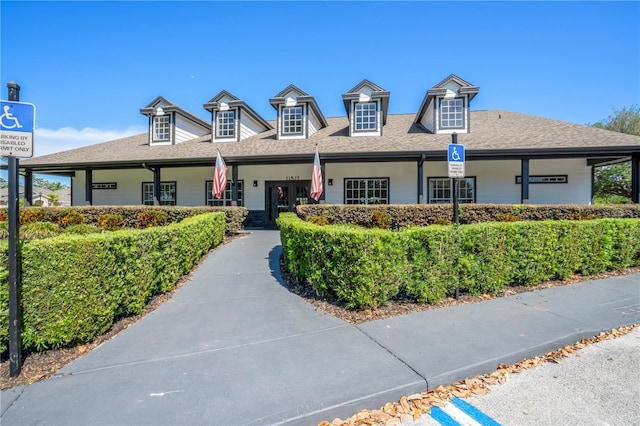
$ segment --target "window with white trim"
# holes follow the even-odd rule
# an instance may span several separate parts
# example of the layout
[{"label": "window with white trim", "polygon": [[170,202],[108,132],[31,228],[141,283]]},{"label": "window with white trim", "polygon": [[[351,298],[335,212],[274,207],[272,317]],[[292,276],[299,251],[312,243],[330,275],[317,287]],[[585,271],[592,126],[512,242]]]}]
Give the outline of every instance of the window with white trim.
[{"label": "window with white trim", "polygon": [[236,110],[231,110],[229,111],[219,111],[216,113],[217,117],[216,130],[216,136],[219,138],[235,137],[235,124]]},{"label": "window with white trim", "polygon": [[[171,182],[161,182],[160,187],[160,205],[176,205],[176,182],[175,181]],[[154,186],[153,182],[143,182],[142,191],[143,205],[154,205]]]},{"label": "window with white trim", "polygon": [[377,112],[377,102],[369,102],[363,103],[359,102],[354,105],[355,126],[354,127],[355,131],[369,131],[376,130],[377,126],[376,124]]},{"label": "window with white trim", "polygon": [[440,128],[464,128],[464,100],[461,98],[456,98],[454,99],[441,99],[440,104]]},{"label": "window with white trim", "polygon": [[153,141],[157,142],[170,140],[170,115],[163,115],[159,116],[153,116]]},{"label": "window with white trim", "polygon": [[389,179],[385,178],[373,178],[357,179],[347,178],[345,181],[345,204],[388,204],[389,200]]},{"label": "window with white trim", "polygon": [[282,134],[287,135],[302,134],[303,130],[303,106],[296,106],[294,107],[284,107],[282,110]]},{"label": "window with white trim", "polygon": [[[452,203],[452,196],[453,180],[449,178],[428,178],[429,203]],[[471,203],[475,202],[475,177],[471,177],[467,178],[462,178],[458,180],[458,201],[461,203]]]},{"label": "window with white trim", "polygon": [[[206,181],[206,205],[211,206],[232,206],[232,182],[228,180],[226,184],[225,190],[223,194],[223,198],[221,199],[216,198],[212,195],[213,181]],[[243,206],[243,186],[244,188],[243,180],[238,180],[238,195],[237,206]]]}]

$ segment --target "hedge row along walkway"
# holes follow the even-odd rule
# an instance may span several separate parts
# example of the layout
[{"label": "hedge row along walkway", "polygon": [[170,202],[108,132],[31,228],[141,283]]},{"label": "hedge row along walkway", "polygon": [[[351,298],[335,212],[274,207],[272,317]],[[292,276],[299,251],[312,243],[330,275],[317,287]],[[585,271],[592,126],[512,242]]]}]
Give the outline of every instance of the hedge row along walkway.
[{"label": "hedge row along walkway", "polygon": [[640,275],[631,275],[549,289],[475,304],[430,311],[353,326],[316,310],[283,287],[279,269],[279,233],[275,231],[258,231],[213,251],[187,284],[171,300],[112,340],[59,371],[54,377],[31,385],[2,391],[2,424],[279,424],[313,424],[323,420],[350,416],[362,408],[378,407],[406,396],[493,370],[501,363],[509,364],[553,350],[603,331],[640,322]]}]

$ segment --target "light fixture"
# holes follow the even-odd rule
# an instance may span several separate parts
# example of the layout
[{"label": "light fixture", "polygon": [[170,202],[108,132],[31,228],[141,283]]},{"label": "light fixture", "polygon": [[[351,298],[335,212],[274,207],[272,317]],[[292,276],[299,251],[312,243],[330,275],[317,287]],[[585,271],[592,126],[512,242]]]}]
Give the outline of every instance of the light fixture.
[{"label": "light fixture", "polygon": [[258,186],[258,182],[257,180],[253,180],[253,187],[257,187]]},{"label": "light fixture", "polygon": [[330,178],[326,181],[328,181],[328,186],[333,186],[333,180],[334,179]]}]

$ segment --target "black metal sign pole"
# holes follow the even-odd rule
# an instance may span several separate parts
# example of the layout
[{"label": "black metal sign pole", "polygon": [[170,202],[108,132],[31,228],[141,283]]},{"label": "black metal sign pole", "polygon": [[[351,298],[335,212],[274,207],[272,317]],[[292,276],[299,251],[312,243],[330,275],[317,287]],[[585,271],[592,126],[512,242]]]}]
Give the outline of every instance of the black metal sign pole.
[{"label": "black metal sign pole", "polygon": [[[8,203],[8,230],[9,236],[8,243],[9,265],[9,337],[10,377],[16,377],[20,374],[22,362],[21,347],[21,319],[20,286],[19,255],[19,162],[17,157],[9,156],[8,161],[9,198]],[[20,86],[13,82],[9,82],[7,86],[9,90],[9,101],[19,102],[19,94]]]},{"label": "black metal sign pole", "polygon": [[[457,178],[453,178],[453,192],[452,196],[453,200],[453,220],[456,225],[459,225],[458,201],[458,189],[459,183]],[[452,132],[452,144],[457,144],[457,134]]]}]

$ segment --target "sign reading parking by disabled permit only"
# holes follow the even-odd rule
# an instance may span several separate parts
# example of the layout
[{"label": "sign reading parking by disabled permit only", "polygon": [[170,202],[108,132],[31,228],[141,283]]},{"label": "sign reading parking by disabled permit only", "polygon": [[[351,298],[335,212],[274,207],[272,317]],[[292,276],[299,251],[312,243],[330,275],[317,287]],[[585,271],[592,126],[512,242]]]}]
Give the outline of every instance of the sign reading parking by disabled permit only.
[{"label": "sign reading parking by disabled permit only", "polygon": [[448,172],[449,178],[465,178],[465,150],[463,145],[455,144],[448,144]]},{"label": "sign reading parking by disabled permit only", "polygon": [[29,103],[6,101],[2,100],[0,103],[0,155],[24,158],[29,158],[33,156],[33,136],[35,125],[35,106]]}]

